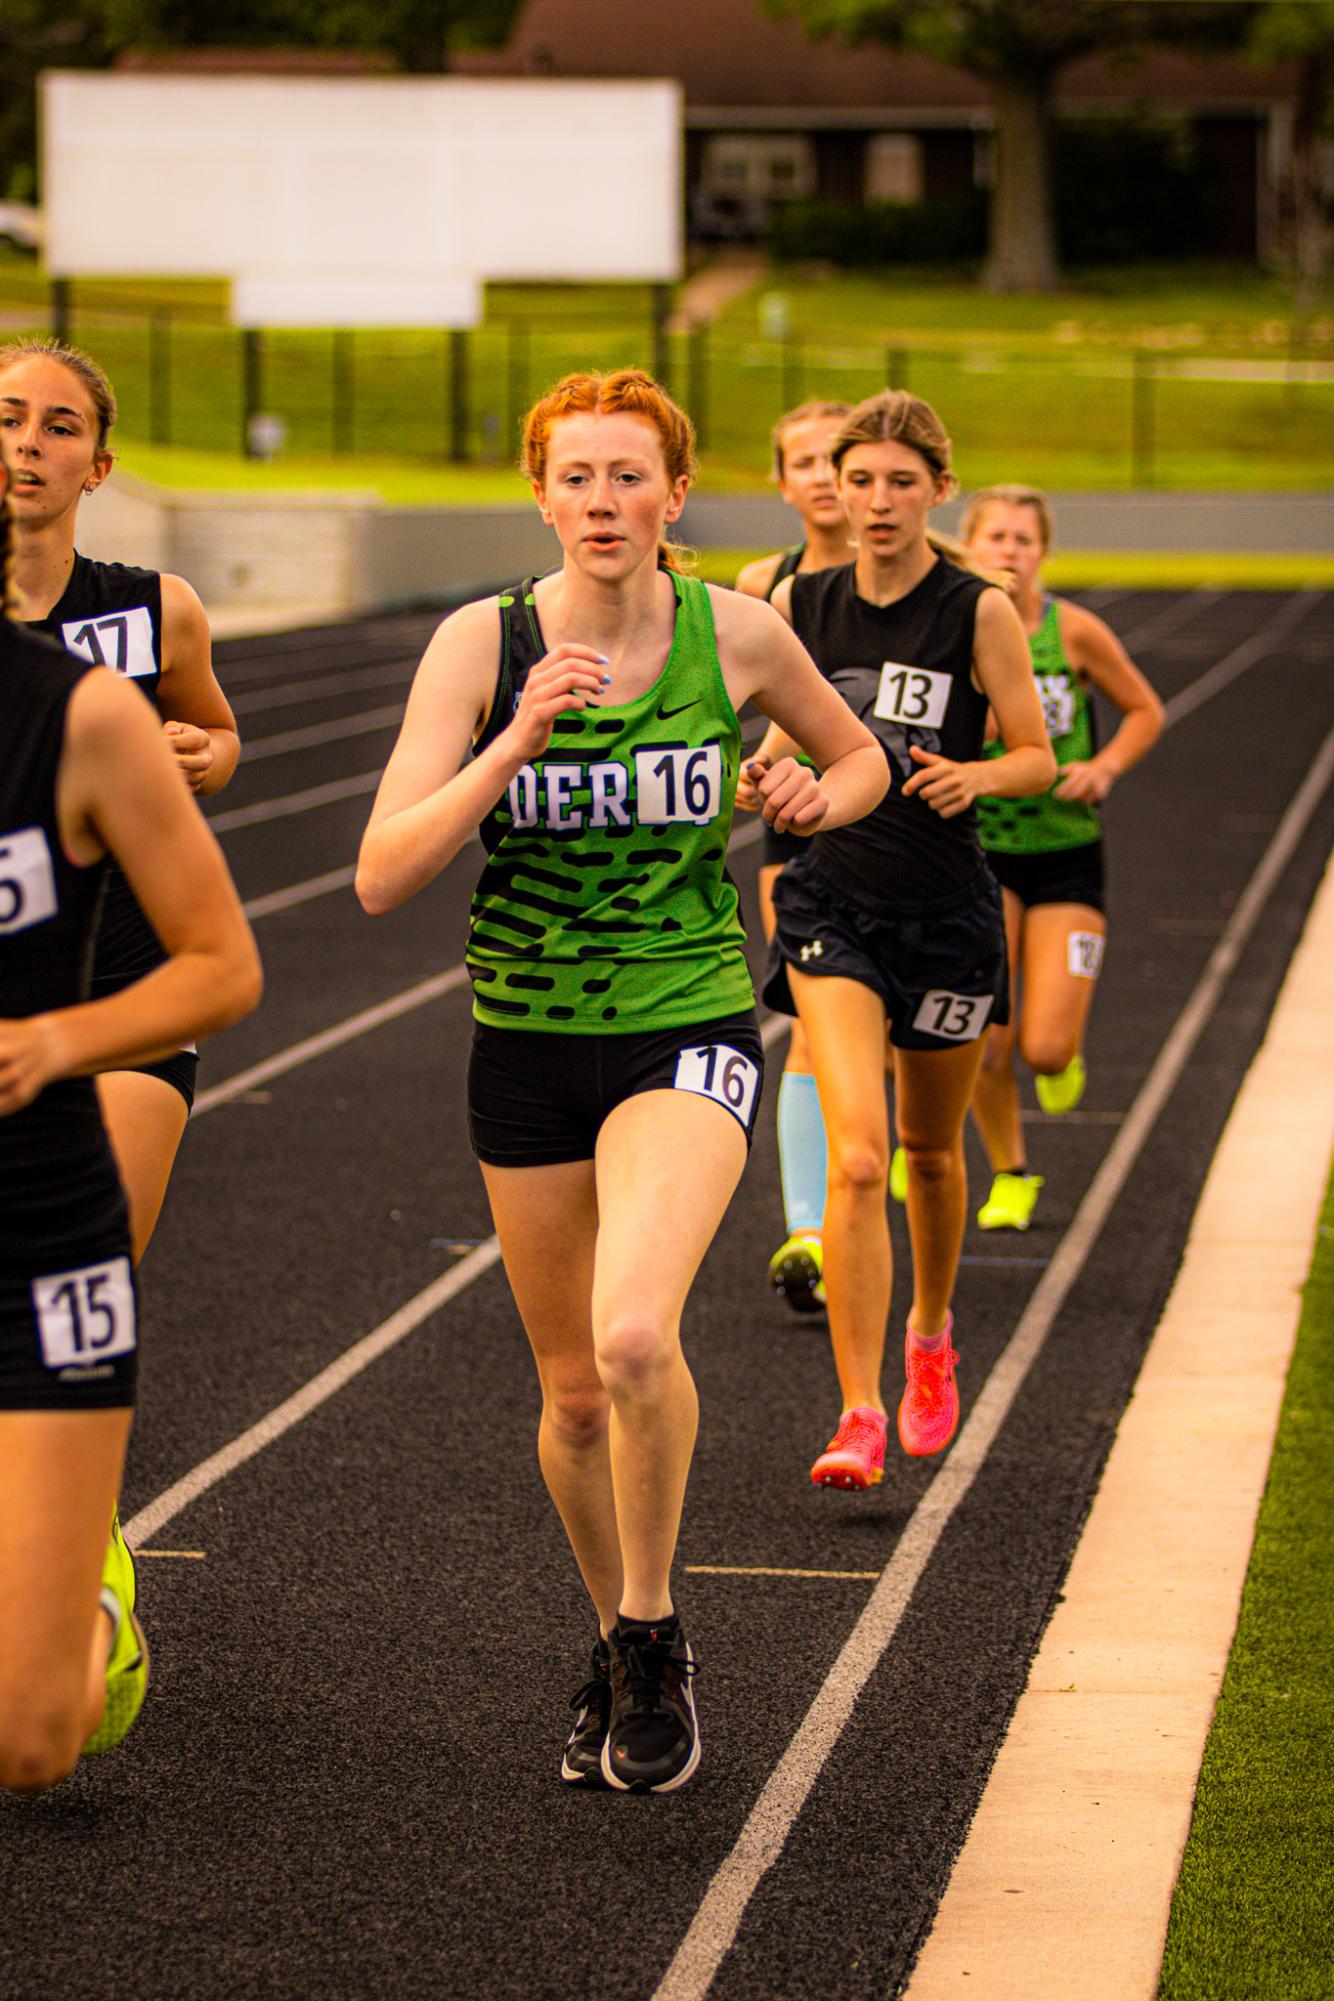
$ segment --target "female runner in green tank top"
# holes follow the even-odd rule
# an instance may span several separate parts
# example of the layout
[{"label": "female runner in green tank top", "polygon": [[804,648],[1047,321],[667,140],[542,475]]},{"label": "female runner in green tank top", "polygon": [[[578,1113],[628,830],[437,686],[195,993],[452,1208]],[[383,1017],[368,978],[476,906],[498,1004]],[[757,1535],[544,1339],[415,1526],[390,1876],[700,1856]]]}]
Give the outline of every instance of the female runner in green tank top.
[{"label": "female runner in green tank top", "polygon": [[[1013,599],[1026,632],[1058,772],[1051,789],[1031,799],[979,799],[979,834],[1002,889],[1012,983],[1022,994],[1008,1026],[988,1028],[972,1109],[993,1170],[992,1192],[977,1216],[982,1228],[1027,1229],[1044,1177],[1029,1174],[1014,1067],[1015,1046],[1035,1075],[1039,1104],[1050,1114],[1074,1110],[1084,1089],[1083,1039],[1107,932],[1103,893],[1100,807],[1116,780],[1144,756],[1161,733],[1163,713],[1157,695],[1106,624],[1089,610],[1045,594],[1039,572],[1053,535],[1046,497],[1034,489],[1010,485],[984,490],[969,500],[962,523],[965,542],[976,560],[1014,577]],[[1097,688],[1121,713],[1121,724],[1105,747],[1096,750],[1088,688]]]},{"label": "female runner in green tank top", "polygon": [[680,516],[695,466],[690,421],[645,374],[569,376],[534,407],[524,429],[524,469],[564,551],[562,567],[535,584],[466,606],[445,621],[426,650],[363,843],[356,887],[369,912],[390,911],[439,874],[479,829],[490,856],[474,899],[468,955],[477,1015],[469,1087],[470,1120],[506,1267],[542,1382],[539,1460],[597,1614],[599,1635],[561,1768],[566,1782],[668,1792],[685,1783],[699,1761],[692,1653],[676,1615],[670,1574],[697,1421],[697,1398],[678,1332],[688,1289],[740,1177],[759,1088],[759,1049],[735,893],[723,869],[740,756],[739,709],[751,699],[811,752],[822,777],[788,757],[761,778],[766,819],[810,833],[868,812],[887,783],[883,756],[771,607],[677,574],[662,532]]}]

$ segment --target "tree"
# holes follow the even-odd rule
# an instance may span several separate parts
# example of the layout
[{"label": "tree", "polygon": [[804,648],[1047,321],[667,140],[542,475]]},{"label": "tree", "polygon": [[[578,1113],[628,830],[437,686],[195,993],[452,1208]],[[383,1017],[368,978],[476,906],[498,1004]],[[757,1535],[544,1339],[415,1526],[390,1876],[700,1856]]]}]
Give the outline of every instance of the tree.
[{"label": "tree", "polygon": [[36,80],[42,70],[54,67],[105,67],[129,49],[183,51],[219,47],[301,47],[355,50],[383,56],[403,70],[428,73],[446,68],[451,48],[499,43],[507,37],[522,0],[0,0],[0,59],[4,89],[0,101],[0,189],[17,198],[31,197],[35,184]]},{"label": "tree", "polygon": [[1285,252],[1293,270],[1298,318],[1309,315],[1321,293],[1331,225],[1322,184],[1321,151],[1334,135],[1334,0],[1273,0],[1258,13],[1252,29],[1250,50],[1261,61],[1288,58],[1296,62],[1298,76],[1290,173],[1285,187],[1280,191]]},{"label": "tree", "polygon": [[1264,8],[1260,0],[1073,0],[761,0],[770,14],[799,18],[814,37],[834,36],[851,42],[880,41],[895,50],[916,50],[985,80],[994,104],[996,156],[984,283],[996,290],[1051,290],[1058,281],[1058,263],[1053,213],[1051,151],[1052,104],[1058,77],[1074,61],[1091,53],[1133,55],[1156,43],[1199,48],[1239,46]]}]

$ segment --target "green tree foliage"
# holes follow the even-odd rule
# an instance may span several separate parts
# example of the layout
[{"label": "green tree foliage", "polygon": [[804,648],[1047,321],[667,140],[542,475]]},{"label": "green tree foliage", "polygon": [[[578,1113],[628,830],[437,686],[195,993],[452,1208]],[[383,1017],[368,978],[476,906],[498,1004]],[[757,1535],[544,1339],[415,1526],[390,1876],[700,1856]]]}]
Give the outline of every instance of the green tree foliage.
[{"label": "green tree foliage", "polygon": [[0,0],[0,189],[17,198],[31,197],[35,185],[36,79],[44,68],[107,66],[126,50],[188,51],[219,47],[301,47],[360,51],[381,56],[402,70],[429,73],[447,68],[451,48],[501,43],[509,32],[522,0]]},{"label": "green tree foliage", "polygon": [[[1057,280],[1051,157],[1051,103],[1057,78],[1071,62],[1095,52],[1131,60],[1154,45],[1202,50],[1243,47],[1275,0],[761,0],[771,15],[799,19],[813,36],[882,42],[892,49],[918,51],[983,79],[990,87],[996,115],[996,167],[985,278],[996,289],[1050,289]],[[1309,11],[1290,3],[1288,12]]]}]

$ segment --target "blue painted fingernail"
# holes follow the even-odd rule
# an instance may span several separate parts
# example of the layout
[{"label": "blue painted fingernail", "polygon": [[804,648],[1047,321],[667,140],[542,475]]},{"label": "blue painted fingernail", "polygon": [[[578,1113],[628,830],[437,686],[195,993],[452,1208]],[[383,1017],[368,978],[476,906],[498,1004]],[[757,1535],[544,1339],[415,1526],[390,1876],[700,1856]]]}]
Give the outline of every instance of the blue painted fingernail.
[{"label": "blue painted fingernail", "polygon": [[600,664],[605,666],[609,665],[609,658],[600,654],[595,657]]}]

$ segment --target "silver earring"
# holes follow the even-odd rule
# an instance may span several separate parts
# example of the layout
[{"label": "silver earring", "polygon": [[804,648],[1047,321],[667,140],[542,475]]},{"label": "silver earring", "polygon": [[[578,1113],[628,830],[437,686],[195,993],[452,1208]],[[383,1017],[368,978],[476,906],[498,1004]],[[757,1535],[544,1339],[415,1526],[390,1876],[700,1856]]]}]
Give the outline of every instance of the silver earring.
[{"label": "silver earring", "polygon": [[83,490],[86,496],[90,496],[96,489],[94,484],[86,484]]}]

